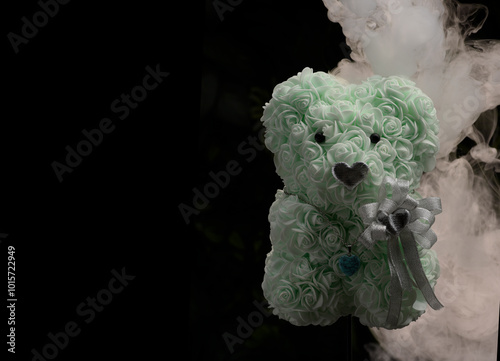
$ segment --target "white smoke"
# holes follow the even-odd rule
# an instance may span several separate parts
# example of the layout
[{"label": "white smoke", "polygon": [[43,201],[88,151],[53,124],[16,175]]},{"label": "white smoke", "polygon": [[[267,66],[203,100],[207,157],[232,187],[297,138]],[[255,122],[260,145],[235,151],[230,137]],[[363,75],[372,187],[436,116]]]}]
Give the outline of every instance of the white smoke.
[{"label": "white smoke", "polygon": [[[498,113],[494,110],[500,103],[500,40],[470,41],[467,36],[480,30],[489,12],[485,6],[476,4],[460,4],[453,0],[324,0],[330,20],[341,24],[353,61],[343,59],[331,73],[353,83],[360,83],[372,74],[405,76],[410,78],[433,100],[440,123],[440,148],[436,169],[422,178],[420,193],[424,196],[437,196],[442,199],[443,213],[437,217],[433,228],[438,235],[438,241],[433,248],[438,253],[442,274],[434,291],[446,308],[439,311],[430,309],[417,321],[400,330],[371,329],[386,353],[403,360],[444,360],[463,361],[496,359],[500,294],[500,222],[495,207],[500,205],[499,187],[494,182],[491,172],[500,172],[500,157],[497,150],[487,146],[497,125]],[[458,144],[467,136],[477,143],[468,154],[458,159],[455,152]],[[385,358],[373,351],[372,360]]]}]

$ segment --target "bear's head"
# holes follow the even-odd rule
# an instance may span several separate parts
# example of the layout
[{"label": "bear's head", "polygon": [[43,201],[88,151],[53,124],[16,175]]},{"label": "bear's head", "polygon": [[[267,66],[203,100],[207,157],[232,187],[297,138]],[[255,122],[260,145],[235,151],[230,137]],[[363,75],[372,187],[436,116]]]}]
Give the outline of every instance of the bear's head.
[{"label": "bear's head", "polygon": [[328,212],[334,212],[341,205],[357,210],[361,204],[375,201],[380,186],[385,176],[409,181],[411,190],[417,189],[422,174],[433,169],[438,148],[438,121],[433,103],[411,80],[395,76],[386,77],[374,76],[359,85],[351,84],[324,72],[314,72],[309,67],[274,88],[271,101],[266,104],[262,120],[265,129],[265,143],[274,155],[277,172],[289,192],[303,197],[316,206]]}]

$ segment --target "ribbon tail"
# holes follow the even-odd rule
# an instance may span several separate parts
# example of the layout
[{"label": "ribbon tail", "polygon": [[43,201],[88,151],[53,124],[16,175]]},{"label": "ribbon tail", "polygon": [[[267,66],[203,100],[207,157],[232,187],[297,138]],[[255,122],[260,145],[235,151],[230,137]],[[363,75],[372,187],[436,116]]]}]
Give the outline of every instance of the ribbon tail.
[{"label": "ribbon tail", "polygon": [[384,327],[388,329],[393,329],[397,327],[398,322],[401,308],[402,300],[402,289],[399,281],[395,275],[395,270],[393,266],[389,261],[389,266],[391,275],[390,288],[390,293],[389,308],[388,313]]},{"label": "ribbon tail", "polygon": [[386,328],[396,328],[397,326],[401,309],[403,290],[407,290],[412,288],[411,280],[407,268],[403,261],[403,259],[399,245],[398,237],[392,236],[388,241],[388,262],[391,276],[389,310],[386,320]]},{"label": "ribbon tail", "polygon": [[400,236],[407,264],[414,278],[417,285],[427,302],[433,309],[438,310],[444,307],[437,298],[428,280],[419,258],[418,250],[415,241],[413,234],[411,231],[405,229],[401,232]]},{"label": "ribbon tail", "polygon": [[399,245],[398,236],[391,236],[388,242],[388,256],[389,264],[394,268],[395,274],[397,278],[402,289],[407,290],[412,289],[412,283],[406,266],[403,260],[403,257]]}]

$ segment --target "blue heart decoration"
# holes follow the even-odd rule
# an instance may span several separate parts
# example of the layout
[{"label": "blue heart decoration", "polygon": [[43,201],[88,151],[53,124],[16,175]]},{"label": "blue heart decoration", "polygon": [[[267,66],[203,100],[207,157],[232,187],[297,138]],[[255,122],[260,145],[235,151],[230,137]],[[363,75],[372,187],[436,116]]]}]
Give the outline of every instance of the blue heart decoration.
[{"label": "blue heart decoration", "polygon": [[354,275],[358,270],[360,267],[361,263],[359,257],[355,255],[351,254],[347,254],[340,257],[339,261],[339,265],[341,270],[345,275],[350,276]]}]

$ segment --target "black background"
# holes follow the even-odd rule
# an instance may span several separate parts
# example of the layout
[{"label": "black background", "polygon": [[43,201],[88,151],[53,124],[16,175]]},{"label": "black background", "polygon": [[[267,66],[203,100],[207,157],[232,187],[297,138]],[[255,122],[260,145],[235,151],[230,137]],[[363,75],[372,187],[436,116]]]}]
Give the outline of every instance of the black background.
[{"label": "black background", "polygon": [[[179,180],[185,181],[186,169],[179,166],[194,158],[189,148],[183,154],[175,151],[182,129],[191,128],[192,135],[184,145],[196,146],[200,81],[202,4],[193,4],[188,8],[165,6],[153,1],[130,1],[82,2],[74,0],[59,6],[59,11],[16,55],[7,37],[10,31],[21,35],[22,17],[31,18],[40,8],[36,1],[13,2],[2,10],[3,58],[3,102],[0,135],[1,182],[0,231],[9,235],[0,245],[3,274],[7,273],[7,247],[12,244],[16,249],[17,297],[16,356],[8,357],[6,340],[7,313],[2,313],[2,347],[0,359],[31,360],[33,348],[40,352],[49,341],[47,334],[62,332],[68,322],[77,322],[81,331],[54,360],[83,360],[154,359],[171,354],[173,350],[187,351],[185,343],[172,347],[168,331],[173,330],[187,341],[188,285],[189,269],[179,268],[179,260],[185,265],[190,257],[184,246],[189,241],[177,235],[175,201]],[[82,131],[96,128],[104,117],[112,119],[115,129],[70,173],[64,174],[63,182],[59,182],[51,166],[54,161],[65,163],[66,146],[75,147],[84,138]],[[154,69],[159,63],[161,71],[171,73],[122,121],[111,111],[110,104],[142,83],[148,65]],[[136,277],[89,323],[77,311],[77,306],[108,286],[112,270],[121,271]],[[2,306],[6,298],[7,277],[3,281]],[[187,60],[193,62],[191,70],[181,65]],[[184,116],[179,119],[179,109],[183,109]]]},{"label": "black background", "polygon": [[[243,1],[219,17],[211,0],[188,3],[137,1],[73,2],[59,6],[59,11],[16,55],[6,35],[11,32],[21,34],[21,17],[31,18],[40,8],[36,1],[11,2],[2,11],[3,55],[3,114],[0,126],[1,191],[0,196],[0,231],[9,235],[0,245],[0,263],[7,269],[7,246],[16,247],[17,319],[16,360],[30,360],[33,347],[40,352],[49,341],[47,334],[61,332],[69,321],[77,322],[81,330],[55,360],[185,358],[196,360],[247,360],[279,358],[288,359],[347,360],[347,319],[328,327],[295,327],[273,316],[267,317],[246,341],[230,353],[222,337],[225,331],[237,336],[238,317],[245,319],[255,310],[252,301],[263,301],[261,287],[265,255],[270,251],[268,209],[281,182],[276,174],[271,154],[266,150],[256,151],[254,159],[238,150],[241,145],[247,150],[248,137],[256,137],[261,128],[259,119],[275,85],[308,66],[317,71],[330,71],[346,54],[340,25],[329,22],[322,1]],[[53,161],[64,162],[67,145],[74,147],[83,139],[82,129],[94,129],[105,116],[117,127],[60,183],[51,166]],[[221,171],[234,159],[243,170],[187,224],[178,209],[179,204],[192,205],[193,189],[201,189],[212,180],[208,173]],[[110,109],[110,103],[143,82],[147,66],[156,67],[171,74],[121,121]],[[127,274],[137,276],[88,324],[75,312],[78,305],[107,287],[113,268],[119,272],[124,266]],[[355,361],[368,358],[363,346],[374,341],[369,330],[354,322],[353,343]],[[497,26],[500,10],[490,2],[491,17],[477,38],[500,38]]]}]

